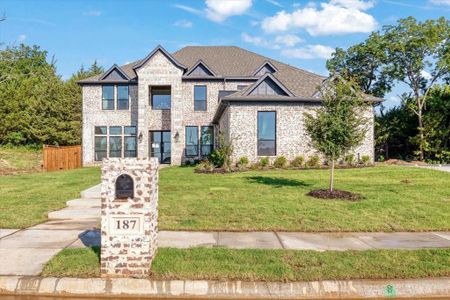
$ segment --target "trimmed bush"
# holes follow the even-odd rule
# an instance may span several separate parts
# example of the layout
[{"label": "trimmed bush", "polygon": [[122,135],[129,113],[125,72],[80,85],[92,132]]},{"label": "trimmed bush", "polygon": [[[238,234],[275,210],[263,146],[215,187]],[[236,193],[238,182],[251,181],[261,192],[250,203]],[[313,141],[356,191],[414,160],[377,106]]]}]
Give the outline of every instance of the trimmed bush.
[{"label": "trimmed bush", "polygon": [[294,158],[295,159],[291,161],[290,165],[293,167],[303,167],[304,165],[305,160],[303,156],[298,156]]},{"label": "trimmed bush", "polygon": [[263,168],[268,166],[269,164],[269,158],[267,157],[262,157],[259,162],[259,165]]},{"label": "trimmed bush", "polygon": [[243,157],[241,157],[238,162],[238,166],[243,167],[247,167],[247,166],[249,163],[249,161],[247,157],[245,156]]},{"label": "trimmed bush", "polygon": [[277,168],[285,168],[287,165],[287,161],[286,157],[282,156],[280,156],[276,158],[273,164],[274,167]]},{"label": "trimmed bush", "polygon": [[344,157],[344,162],[345,160],[346,165],[352,166],[353,165],[355,161],[355,157],[354,154],[349,154]]},{"label": "trimmed bush", "polygon": [[370,157],[367,155],[363,155],[361,158],[360,162],[364,165],[367,166],[370,162]]},{"label": "trimmed bush", "polygon": [[314,155],[314,156],[309,157],[308,161],[306,163],[307,166],[310,167],[319,167],[320,164],[319,163],[320,159],[318,155]]}]

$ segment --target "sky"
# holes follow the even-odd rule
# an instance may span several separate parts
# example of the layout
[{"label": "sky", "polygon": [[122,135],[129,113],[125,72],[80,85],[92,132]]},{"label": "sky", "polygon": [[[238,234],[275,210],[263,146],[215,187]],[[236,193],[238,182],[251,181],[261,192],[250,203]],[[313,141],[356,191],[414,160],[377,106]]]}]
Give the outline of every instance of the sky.
[{"label": "sky", "polygon": [[[155,46],[162,45],[169,53],[188,45],[235,45],[321,75],[327,75],[326,61],[336,47],[346,48],[363,41],[373,31],[380,30],[384,25],[395,24],[398,19],[413,16],[420,21],[450,15],[450,0],[323,0],[319,1],[289,0],[138,0],[131,1],[107,0],[27,0],[0,0],[0,14],[5,16],[6,20],[0,23],[0,42],[4,46],[17,45],[21,43],[38,45],[56,59],[57,71],[66,80],[83,65],[88,66],[96,61],[107,69],[114,64],[122,65],[145,57]],[[391,107],[400,104],[399,96],[405,89],[398,85],[385,99],[385,107]]]}]

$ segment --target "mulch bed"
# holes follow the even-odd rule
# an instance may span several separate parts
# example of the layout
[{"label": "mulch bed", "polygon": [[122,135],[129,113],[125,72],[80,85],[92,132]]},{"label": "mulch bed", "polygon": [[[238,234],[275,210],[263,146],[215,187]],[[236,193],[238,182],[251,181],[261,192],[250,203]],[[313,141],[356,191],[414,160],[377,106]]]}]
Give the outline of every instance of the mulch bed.
[{"label": "mulch bed", "polygon": [[316,198],[325,199],[336,199],[340,200],[357,201],[362,199],[363,197],[359,194],[346,191],[337,190],[333,190],[331,193],[328,189],[321,189],[317,190],[314,190],[307,193],[308,196],[311,196]]}]

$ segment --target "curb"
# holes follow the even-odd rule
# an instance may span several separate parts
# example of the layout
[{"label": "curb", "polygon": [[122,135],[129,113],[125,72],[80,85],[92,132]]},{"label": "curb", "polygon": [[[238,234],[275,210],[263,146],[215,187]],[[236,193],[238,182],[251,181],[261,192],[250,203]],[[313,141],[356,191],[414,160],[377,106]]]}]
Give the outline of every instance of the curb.
[{"label": "curb", "polygon": [[320,281],[286,283],[276,282],[213,281],[197,280],[170,280],[162,281],[146,279],[118,278],[53,278],[26,276],[0,276],[0,293],[55,295],[142,296],[165,297],[228,298],[294,298],[298,299],[325,298],[331,299],[346,298],[414,297],[444,297],[450,295],[450,277],[418,279],[368,280]]}]

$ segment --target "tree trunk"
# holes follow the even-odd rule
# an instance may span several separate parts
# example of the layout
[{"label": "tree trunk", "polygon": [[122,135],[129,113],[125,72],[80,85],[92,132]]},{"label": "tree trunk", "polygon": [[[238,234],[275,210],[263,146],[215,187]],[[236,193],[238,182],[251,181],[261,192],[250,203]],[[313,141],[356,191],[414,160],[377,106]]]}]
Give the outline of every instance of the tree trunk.
[{"label": "tree trunk", "polygon": [[335,159],[333,154],[331,162],[330,176],[330,180],[329,191],[332,192],[333,192],[334,186],[334,175]]},{"label": "tree trunk", "polygon": [[419,109],[418,114],[419,132],[419,140],[420,138],[419,145],[419,152],[420,150],[419,156],[419,160],[422,161],[424,160],[424,151],[423,147],[424,143],[424,132],[422,116],[422,111],[423,110]]}]

